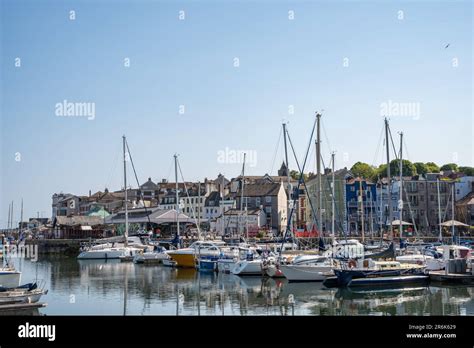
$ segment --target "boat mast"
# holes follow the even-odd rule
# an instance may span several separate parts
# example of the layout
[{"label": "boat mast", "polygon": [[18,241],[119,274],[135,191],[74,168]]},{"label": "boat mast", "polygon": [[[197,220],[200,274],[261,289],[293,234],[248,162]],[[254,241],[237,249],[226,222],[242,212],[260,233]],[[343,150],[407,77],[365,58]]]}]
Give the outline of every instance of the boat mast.
[{"label": "boat mast", "polygon": [[439,228],[439,241],[442,242],[442,229],[441,222],[442,224],[441,217],[441,212],[440,193],[440,187],[439,176],[437,179],[437,190],[438,206],[438,210]]},{"label": "boat mast", "polygon": [[454,180],[452,183],[452,221],[452,244],[455,244],[455,227],[454,223],[455,219],[455,205],[454,201],[455,199]]},{"label": "boat mast", "polygon": [[388,120],[389,119],[385,118],[385,128],[386,144],[386,148],[387,170],[387,178],[388,184],[387,182],[388,204],[388,218],[390,226],[390,237],[392,241],[393,239],[393,231],[392,218],[391,185],[391,180],[390,165],[389,144],[389,127]]},{"label": "boat mast", "polygon": [[[287,172],[287,193],[288,197],[287,204],[287,228],[289,229],[291,236],[293,232],[292,226],[293,222],[293,218],[288,215],[291,214],[291,213],[293,205],[292,204],[292,195],[291,180],[289,168],[289,165],[287,149],[287,139],[286,124],[284,123],[282,124],[283,128],[284,142],[285,157],[285,161]],[[289,221],[289,226],[288,224]]]},{"label": "boat mast", "polygon": [[373,222],[374,224],[373,217],[374,203],[371,189],[369,189],[368,193],[370,193],[370,200],[368,200],[370,203],[370,218],[369,216],[370,222],[370,234],[372,241],[374,238],[374,229]]},{"label": "boat mast", "polygon": [[176,218],[177,230],[176,235],[178,239],[178,245],[179,243],[179,237],[180,233],[179,220],[180,209],[179,204],[179,199],[178,180],[177,160],[177,154],[174,155],[175,173],[175,188],[176,208]]},{"label": "boat mast", "polygon": [[199,180],[198,182],[198,208],[197,206],[198,212],[198,239],[200,239],[200,225],[201,207],[201,184]]},{"label": "boat mast", "polygon": [[11,204],[9,204],[8,218],[7,221],[7,231],[10,232],[10,224],[11,208]]},{"label": "boat mast", "polygon": [[322,198],[321,191],[322,187],[321,168],[321,151],[320,144],[321,146],[320,129],[320,123],[321,115],[318,111],[316,114],[317,121],[317,125],[316,148],[316,165],[318,181],[317,182],[317,188],[319,199],[318,209],[319,229],[320,233],[322,233]]},{"label": "boat mast", "polygon": [[331,210],[332,212],[331,217],[332,227],[331,225],[332,237],[332,243],[334,246],[335,242],[335,152],[332,152],[331,157],[332,155],[332,182],[331,189],[332,201],[331,199],[332,206]]},{"label": "boat mast", "polygon": [[22,197],[21,204],[21,213],[20,220],[19,233],[19,237],[21,237],[22,232],[22,228],[23,212],[23,199]]},{"label": "boat mast", "polygon": [[[240,215],[241,217],[243,214],[243,209],[244,193],[244,189],[245,173],[245,169],[246,153],[244,153],[243,163],[242,170],[241,190]],[[240,230],[240,223],[239,226],[239,232],[241,236],[242,234]],[[248,241],[248,227],[247,229],[247,234],[246,236]],[[247,206],[246,207],[247,209]]]},{"label": "boat mast", "polygon": [[359,178],[359,196],[361,211],[361,231],[362,243],[366,242],[365,241],[365,221],[364,216],[365,214],[363,200],[363,193],[362,178]]},{"label": "boat mast", "polygon": [[12,205],[11,212],[10,225],[11,233],[13,233],[14,229],[14,219],[13,221],[14,215],[14,202],[12,199],[11,207]]},{"label": "boat mast", "polygon": [[124,183],[124,191],[125,191],[124,195],[125,215],[125,235],[124,233],[125,238],[125,242],[124,244],[126,248],[128,245],[128,234],[129,230],[128,219],[128,200],[127,187],[126,166],[126,138],[124,134],[123,137],[123,153]]},{"label": "boat mast", "polygon": [[402,162],[403,154],[403,132],[400,132],[400,139],[399,170],[399,176],[400,180],[399,191],[399,200],[398,204],[399,216],[399,237],[401,240],[403,233],[403,227],[402,223],[403,211],[403,166]]}]

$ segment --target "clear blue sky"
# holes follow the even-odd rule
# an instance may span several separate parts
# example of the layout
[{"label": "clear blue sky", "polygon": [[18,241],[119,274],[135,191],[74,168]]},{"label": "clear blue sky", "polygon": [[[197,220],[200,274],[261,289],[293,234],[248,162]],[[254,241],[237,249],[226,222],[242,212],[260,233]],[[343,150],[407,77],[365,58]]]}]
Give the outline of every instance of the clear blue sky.
[{"label": "clear blue sky", "polygon": [[[323,155],[328,163],[330,150],[337,150],[336,167],[349,167],[358,160],[378,165],[384,160],[376,155],[383,118],[380,114],[380,104],[387,101],[420,103],[420,117],[390,117],[393,134],[404,130],[407,146],[406,157],[412,161],[433,161],[440,164],[456,161],[461,165],[473,165],[472,1],[392,1],[388,3],[371,1],[75,1],[1,0],[1,101],[0,226],[6,226],[9,201],[15,200],[15,220],[19,219],[19,202],[23,197],[26,218],[40,213],[51,216],[51,195],[56,192],[87,194],[89,190],[120,189],[122,177],[120,158],[122,133],[127,135],[140,180],[167,178],[173,180],[171,168],[173,153],[178,152],[185,180],[215,178],[220,172],[231,178],[239,174],[242,164],[218,163],[217,154],[219,150],[248,150],[257,152],[257,164],[245,170],[249,174],[275,173],[283,158],[282,146],[276,148],[282,120],[286,119],[299,157],[304,155],[315,111],[324,109]],[[55,105],[66,99],[71,102],[95,102],[95,119],[55,116]],[[315,170],[314,150],[307,170]],[[185,11],[185,21],[178,20],[180,9]],[[69,20],[70,9],[77,13],[74,21]],[[235,56],[241,61],[238,68],[233,66]],[[294,20],[287,19],[289,10],[294,11]],[[294,105],[294,115],[288,115],[289,105]],[[185,114],[179,114],[179,105],[185,105]],[[21,58],[21,67],[15,67],[16,57]],[[130,68],[124,67],[124,60],[129,57]],[[453,57],[460,63],[456,68],[452,66]],[[14,160],[17,152],[21,154],[21,161]],[[348,58],[349,66],[343,67],[344,58]]]}]

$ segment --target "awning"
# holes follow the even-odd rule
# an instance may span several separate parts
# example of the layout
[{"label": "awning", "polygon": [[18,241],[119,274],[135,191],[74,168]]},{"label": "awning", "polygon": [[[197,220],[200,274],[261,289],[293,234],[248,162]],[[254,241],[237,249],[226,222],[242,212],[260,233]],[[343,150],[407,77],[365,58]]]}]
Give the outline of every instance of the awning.
[{"label": "awning", "polygon": [[90,226],[81,226],[81,230],[92,230],[92,227]]},{"label": "awning", "polygon": [[[392,222],[392,226],[399,226],[400,224],[400,220],[395,220]],[[414,225],[410,223],[408,223],[410,222],[401,221],[401,223],[403,226]]]},{"label": "awning", "polygon": [[469,227],[469,225],[463,223],[455,220],[449,220],[439,224],[442,226],[448,227],[457,226]]}]

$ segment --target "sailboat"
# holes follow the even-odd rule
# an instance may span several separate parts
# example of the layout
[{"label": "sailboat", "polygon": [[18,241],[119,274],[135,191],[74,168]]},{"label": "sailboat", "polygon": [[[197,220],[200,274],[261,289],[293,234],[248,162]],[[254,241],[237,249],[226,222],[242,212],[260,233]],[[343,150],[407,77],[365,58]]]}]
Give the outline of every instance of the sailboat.
[{"label": "sailboat", "polygon": [[[175,264],[177,267],[192,268],[196,268],[196,258],[201,256],[206,257],[218,257],[221,253],[221,248],[226,244],[222,241],[208,241],[198,240],[190,245],[188,248],[179,248],[176,250],[167,251],[167,254]],[[176,153],[174,156],[175,178],[176,220],[176,234],[175,238],[178,245],[180,245],[180,208],[178,184],[178,161]],[[199,233],[199,226],[198,231]]]},{"label": "sailboat", "polygon": [[[77,258],[80,259],[118,259],[126,257],[131,258],[143,251],[144,246],[139,238],[140,237],[129,237],[128,208],[127,181],[126,160],[127,162],[126,153],[126,138],[124,134],[123,139],[123,159],[124,181],[124,196],[125,218],[125,230],[123,243],[106,243],[93,246],[87,248],[80,253]],[[129,245],[129,242],[134,243]]]},{"label": "sailboat", "polygon": [[[333,275],[332,271],[338,262],[334,259],[334,251],[337,250],[343,254],[350,249],[357,250],[363,250],[362,244],[355,240],[347,240],[337,243],[335,239],[335,163],[335,153],[333,152],[331,157],[332,169],[331,198],[332,196],[331,235],[333,250],[329,250],[322,255],[301,255],[296,257],[289,263],[280,262],[279,269],[283,276],[287,278],[290,282],[316,281],[323,281],[329,276]],[[320,124],[321,114],[316,112],[316,158],[317,174],[319,179],[318,183],[319,199],[319,223],[322,224],[321,195],[321,183],[320,164],[321,160],[320,137]],[[324,250],[322,240],[320,237],[320,250]],[[321,225],[319,229],[322,230]]]}]

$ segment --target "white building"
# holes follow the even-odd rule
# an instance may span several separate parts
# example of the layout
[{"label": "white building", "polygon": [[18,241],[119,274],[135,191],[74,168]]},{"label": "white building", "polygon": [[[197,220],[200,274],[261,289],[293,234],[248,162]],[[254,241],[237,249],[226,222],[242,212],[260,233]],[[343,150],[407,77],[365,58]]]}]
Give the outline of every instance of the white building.
[{"label": "white building", "polygon": [[258,208],[250,210],[246,211],[243,211],[235,209],[230,209],[224,212],[224,214],[217,219],[217,225],[224,227],[219,231],[223,230],[225,235],[238,236],[245,236],[248,230],[250,236],[255,236],[261,228],[266,225],[266,214],[262,209]]}]

